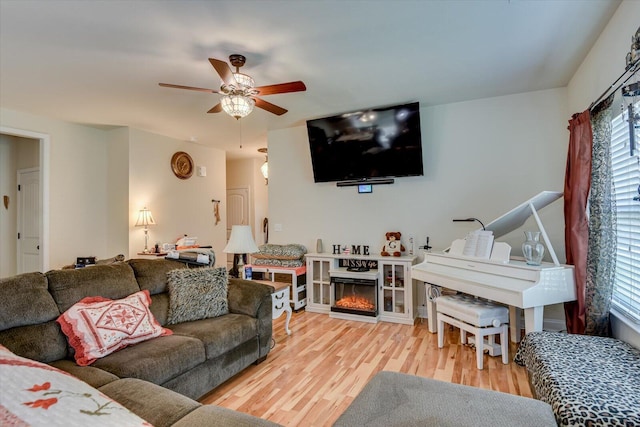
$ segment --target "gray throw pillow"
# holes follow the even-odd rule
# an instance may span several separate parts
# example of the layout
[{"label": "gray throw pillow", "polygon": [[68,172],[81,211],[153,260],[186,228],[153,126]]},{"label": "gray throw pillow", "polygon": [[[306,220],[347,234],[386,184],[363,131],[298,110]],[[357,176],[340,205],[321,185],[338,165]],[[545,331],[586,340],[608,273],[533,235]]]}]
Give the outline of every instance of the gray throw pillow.
[{"label": "gray throw pillow", "polygon": [[190,321],[221,316],[229,313],[227,296],[228,290],[228,274],[225,267],[213,268],[206,267],[202,268],[183,268],[172,270],[167,273],[169,300],[169,306],[167,324],[175,324]]}]

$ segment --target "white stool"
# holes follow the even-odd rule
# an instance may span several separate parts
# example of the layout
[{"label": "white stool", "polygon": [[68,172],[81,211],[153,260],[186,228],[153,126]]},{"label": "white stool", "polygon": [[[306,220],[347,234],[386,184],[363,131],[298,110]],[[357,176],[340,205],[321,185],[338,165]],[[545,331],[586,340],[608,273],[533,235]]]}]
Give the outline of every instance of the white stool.
[{"label": "white stool", "polygon": [[[467,341],[466,332],[475,335],[476,356],[478,369],[483,369],[483,358],[484,346],[486,345],[491,356],[502,355],[502,364],[508,364],[508,330],[509,312],[506,307],[464,294],[440,296],[436,300],[438,347],[442,348],[444,344],[444,322],[460,328],[461,343],[465,345]],[[500,346],[495,343],[495,334],[500,334]]]}]

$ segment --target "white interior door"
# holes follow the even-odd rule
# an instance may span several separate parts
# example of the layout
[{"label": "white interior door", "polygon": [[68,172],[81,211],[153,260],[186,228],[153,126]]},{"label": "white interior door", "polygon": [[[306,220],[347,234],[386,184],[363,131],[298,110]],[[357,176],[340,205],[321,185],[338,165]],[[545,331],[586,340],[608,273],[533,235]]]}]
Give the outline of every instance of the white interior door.
[{"label": "white interior door", "polygon": [[18,232],[17,253],[17,274],[29,272],[39,271],[41,263],[40,256],[40,237],[39,233],[40,213],[40,190],[39,186],[40,178],[40,168],[18,169],[18,189],[17,204],[18,208],[17,217]]},{"label": "white interior door", "polygon": [[[232,225],[250,225],[249,210],[250,198],[249,188],[245,187],[241,188],[227,189],[227,241],[228,241],[231,233]],[[227,254],[227,265],[229,269],[233,267],[233,254]]]}]

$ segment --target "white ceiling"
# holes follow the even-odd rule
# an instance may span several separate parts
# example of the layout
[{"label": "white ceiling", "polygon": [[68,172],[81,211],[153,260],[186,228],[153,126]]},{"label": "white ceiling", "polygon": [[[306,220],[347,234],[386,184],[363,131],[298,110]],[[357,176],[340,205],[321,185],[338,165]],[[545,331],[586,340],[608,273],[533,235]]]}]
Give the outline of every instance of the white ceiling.
[{"label": "white ceiling", "polygon": [[[259,156],[257,148],[266,145],[266,131],[299,125],[310,119],[362,108],[417,101],[426,106],[565,86],[621,2],[617,0],[427,0],[405,1],[297,0],[265,1],[135,0],[123,1],[0,0],[0,107],[96,126],[127,126],[227,150],[229,157]],[[205,114],[218,100],[220,95],[159,87],[159,82],[218,89],[221,81],[206,58],[227,59],[233,52],[247,56],[247,64],[241,70],[255,78],[257,86],[300,80],[305,81],[307,92],[273,95],[263,98],[290,111],[279,117],[259,109],[239,122],[224,113]]]}]

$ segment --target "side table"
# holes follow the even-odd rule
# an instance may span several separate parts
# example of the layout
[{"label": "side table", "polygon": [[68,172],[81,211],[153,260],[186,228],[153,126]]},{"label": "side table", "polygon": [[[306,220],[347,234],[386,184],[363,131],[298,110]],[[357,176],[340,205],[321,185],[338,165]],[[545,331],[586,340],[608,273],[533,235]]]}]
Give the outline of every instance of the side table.
[{"label": "side table", "polygon": [[253,280],[253,281],[267,285],[272,286],[275,291],[271,294],[272,300],[272,319],[278,319],[285,311],[286,313],[285,330],[288,335],[291,335],[291,330],[289,329],[289,325],[292,314],[292,310],[290,304],[289,288],[291,284],[282,282],[275,282],[267,280]]}]

